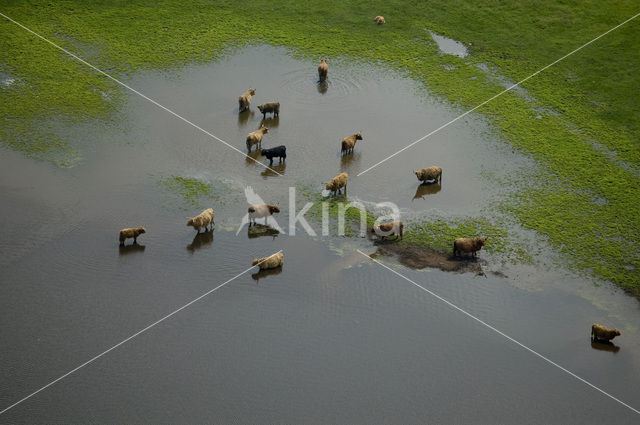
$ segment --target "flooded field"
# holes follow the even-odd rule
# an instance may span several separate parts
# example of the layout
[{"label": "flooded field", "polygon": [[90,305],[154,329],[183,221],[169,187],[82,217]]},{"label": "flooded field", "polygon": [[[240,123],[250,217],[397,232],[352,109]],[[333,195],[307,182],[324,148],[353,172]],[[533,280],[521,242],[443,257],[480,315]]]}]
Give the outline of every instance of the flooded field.
[{"label": "flooded field", "polygon": [[[264,46],[242,49],[217,63],[168,72],[137,73],[126,83],[244,152],[246,135],[264,124],[269,127],[262,147],[287,146],[287,162],[273,165],[276,174],[131,93],[115,121],[69,127],[57,122],[57,131],[81,149],[84,158],[75,168],[61,169],[5,149],[0,156],[0,203],[3,237],[0,241],[0,340],[0,410],[5,408],[248,268],[252,259],[283,250],[285,261],[282,270],[249,272],[0,416],[0,423],[231,423],[637,423],[637,414],[357,253],[358,248],[617,398],[637,408],[640,397],[640,314],[638,301],[602,282],[599,287],[565,270],[532,265],[494,265],[482,251],[476,266],[494,273],[446,272],[430,266],[428,254],[408,256],[401,264],[384,246],[363,238],[309,236],[299,225],[295,236],[289,235],[289,186],[320,193],[328,179],[345,170],[350,176],[347,198],[368,203],[395,202],[405,217],[478,215],[506,190],[495,183],[504,175],[523,172],[536,165],[505,147],[482,118],[470,116],[359,177],[355,175],[456,116],[460,111],[427,96],[420,85],[388,70],[330,62],[328,85],[317,85],[316,63],[295,59],[282,49]],[[248,185],[266,201],[283,207],[276,219],[287,232],[277,234],[262,227],[237,229],[248,206],[244,191]],[[209,200],[182,198],[162,183],[173,176],[197,179],[214,187]],[[216,230],[197,236],[185,221],[208,206],[216,211]],[[595,321],[623,330],[613,345],[591,344],[588,331]],[[443,168],[442,184],[420,186],[412,170],[436,164]],[[118,247],[118,229],[140,225],[148,228],[137,246]],[[352,155],[341,157],[339,140],[358,131],[364,135]],[[269,101],[281,102],[280,117],[263,120],[256,106]],[[257,90],[250,111],[239,115],[237,97],[251,86]]]}]

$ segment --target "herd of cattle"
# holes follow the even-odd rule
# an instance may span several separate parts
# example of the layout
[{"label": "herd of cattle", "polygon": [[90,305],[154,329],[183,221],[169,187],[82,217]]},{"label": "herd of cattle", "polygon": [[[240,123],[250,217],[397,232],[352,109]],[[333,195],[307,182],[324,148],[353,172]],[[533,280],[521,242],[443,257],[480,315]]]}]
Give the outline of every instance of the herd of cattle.
[{"label": "herd of cattle", "polygon": [[[246,138],[246,148],[250,153],[254,145],[261,150],[260,154],[270,161],[269,165],[273,165],[273,159],[278,158],[280,162],[286,160],[286,147],[282,145],[267,149],[262,149],[262,142],[264,135],[268,133],[268,128],[262,124],[259,129],[248,134]],[[471,253],[473,257],[485,244],[487,238],[456,238],[453,244],[453,255],[457,256],[466,253]],[[401,221],[373,225],[370,231],[380,236],[382,241],[387,236],[394,235],[402,240],[404,225]],[[248,209],[249,221],[249,226],[256,223],[256,218],[265,218],[265,225],[269,216],[280,211],[279,206],[267,204],[250,205]],[[212,208],[208,208],[198,215],[188,219],[187,226],[193,227],[199,234],[202,227],[206,231],[214,225],[214,212]],[[437,166],[431,166],[413,172],[421,184],[440,183],[442,179],[442,168]],[[591,327],[591,340],[595,342],[608,342],[622,333],[617,329],[610,329],[596,323]],[[279,252],[268,257],[257,258],[252,261],[252,266],[257,266],[262,270],[280,268],[283,264],[283,253]],[[330,194],[337,195],[342,190],[345,195],[348,178],[348,174],[344,172],[339,174],[326,183],[325,188]],[[342,156],[352,154],[358,140],[363,140],[363,135],[359,132],[342,139],[340,143]],[[119,242],[122,247],[127,239],[133,239],[133,244],[137,243],[137,237],[147,232],[144,227],[124,228],[119,233]],[[250,108],[251,101],[256,92],[255,88],[250,88],[238,98],[240,114]],[[258,106],[259,111],[263,114],[264,119],[268,113],[278,118],[280,111],[280,102],[268,102]],[[322,59],[318,69],[319,82],[325,82],[327,78],[329,69],[326,59]],[[374,21],[378,24],[385,24],[385,18],[377,15]]]},{"label": "herd of cattle", "polygon": [[[281,162],[286,160],[286,147],[283,145],[263,150],[262,143],[264,136],[270,130],[265,125],[261,125],[259,129],[248,134],[246,138],[246,146],[249,153],[256,145],[256,150],[261,149],[261,155],[266,157],[272,166],[274,157]],[[454,241],[453,250],[454,255],[470,253],[474,256],[485,244],[487,238],[459,238]],[[381,236],[382,241],[387,236],[394,236],[401,239],[403,235],[404,224],[400,221],[388,223],[382,223],[371,228],[371,232]],[[202,228],[206,229],[214,224],[214,210],[210,207],[197,216],[188,219],[187,225],[193,227],[199,233]],[[414,172],[418,180],[423,184],[440,183],[442,179],[442,167],[432,166]],[[248,208],[250,223],[255,223],[255,218],[265,218],[280,210],[277,206],[266,204],[252,205]],[[345,194],[349,175],[344,172],[335,176],[325,184],[325,189],[331,194],[336,195],[341,192]],[[359,132],[341,139],[341,156],[353,154],[357,140],[363,140],[363,135]],[[252,98],[256,93],[255,88],[251,88],[238,97],[238,104],[239,114],[247,111],[250,107]],[[121,229],[119,236],[120,245],[124,245],[125,239],[133,238],[137,244],[137,237],[147,231],[143,227]],[[269,113],[276,117],[280,115],[280,102],[269,102],[257,106],[265,119]],[[326,81],[329,69],[326,59],[322,59],[318,69],[319,82]],[[279,261],[258,262],[261,268],[268,267],[276,263],[276,267],[282,266],[282,254]],[[383,17],[378,16],[375,20],[378,24],[385,23]]]}]

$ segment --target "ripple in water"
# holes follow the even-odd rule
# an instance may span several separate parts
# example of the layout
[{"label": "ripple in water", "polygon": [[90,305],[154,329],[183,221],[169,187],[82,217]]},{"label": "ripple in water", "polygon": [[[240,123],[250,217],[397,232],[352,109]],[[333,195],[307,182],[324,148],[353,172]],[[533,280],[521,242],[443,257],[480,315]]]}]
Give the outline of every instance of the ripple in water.
[{"label": "ripple in water", "polygon": [[327,100],[331,102],[332,106],[339,105],[341,99],[347,100],[351,96],[361,91],[364,85],[363,82],[346,76],[338,72],[329,71],[329,76],[327,80],[323,82],[319,82],[317,74],[313,72],[310,72],[309,68],[300,68],[283,74],[280,86],[283,93],[288,97],[295,98],[299,103],[307,105],[318,105],[317,93],[321,93],[323,100]]}]

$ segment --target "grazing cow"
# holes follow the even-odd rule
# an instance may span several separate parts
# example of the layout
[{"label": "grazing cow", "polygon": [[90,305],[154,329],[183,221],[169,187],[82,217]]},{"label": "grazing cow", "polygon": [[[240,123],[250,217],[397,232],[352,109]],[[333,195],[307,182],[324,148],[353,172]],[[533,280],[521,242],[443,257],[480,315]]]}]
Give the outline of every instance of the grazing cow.
[{"label": "grazing cow", "polygon": [[436,166],[432,166],[427,168],[423,168],[418,171],[414,171],[414,173],[419,180],[424,183],[429,180],[434,180],[436,183],[442,179],[442,168]]},{"label": "grazing cow", "polygon": [[385,24],[386,22],[383,16],[377,16],[374,18],[374,22],[375,22],[379,25]]},{"label": "grazing cow", "polygon": [[257,258],[253,260],[252,264],[253,266],[258,265],[261,271],[267,269],[272,269],[283,266],[283,253],[279,252],[268,257]]},{"label": "grazing cow", "polygon": [[321,59],[321,63],[318,67],[319,80],[320,82],[324,82],[327,78],[328,72],[328,66],[326,62],[326,59]]},{"label": "grazing cow", "polygon": [[265,119],[267,113],[273,113],[273,117],[279,116],[280,103],[278,102],[269,102],[258,106],[258,108],[263,115],[263,119]]},{"label": "grazing cow", "polygon": [[398,238],[403,239],[403,228],[404,226],[402,222],[391,222],[389,223],[382,223],[378,225],[374,225],[371,229],[371,233],[372,232],[380,236],[382,241],[387,236],[395,235],[397,240]]},{"label": "grazing cow", "polygon": [[338,191],[344,188],[344,192],[346,193],[346,187],[348,179],[348,173],[340,173],[329,181],[326,184],[325,188],[329,191],[336,195]]},{"label": "grazing cow", "polygon": [[244,110],[248,109],[251,102],[251,99],[254,94],[255,96],[255,89],[251,88],[249,90],[241,95],[238,100],[239,102],[239,112],[243,112]]},{"label": "grazing cow", "polygon": [[621,332],[617,329],[610,329],[602,325],[596,323],[592,325],[591,332],[591,341],[609,341],[617,336],[621,335]]},{"label": "grazing cow", "polygon": [[133,243],[136,244],[137,242],[137,237],[141,234],[147,233],[145,227],[136,227],[134,228],[125,228],[119,231],[119,241],[121,246],[124,246],[125,240],[129,238],[133,238],[134,239]]},{"label": "grazing cow", "polygon": [[249,225],[256,224],[256,218],[265,218],[265,224],[266,226],[268,217],[275,213],[279,213],[281,211],[277,205],[265,204],[261,204],[257,205],[250,205],[248,208],[249,221]]},{"label": "grazing cow", "polygon": [[476,252],[480,250],[484,246],[486,242],[486,238],[459,238],[455,240],[453,246],[453,253],[455,257],[459,254],[471,252],[473,256],[476,256]]},{"label": "grazing cow", "polygon": [[363,140],[363,138],[360,132],[359,132],[355,134],[354,134],[343,139],[342,138],[341,145],[341,154],[344,155],[345,153],[349,153],[353,152],[355,145],[357,140]]},{"label": "grazing cow", "polygon": [[249,152],[251,152],[252,145],[258,145],[260,148],[264,134],[268,133],[268,127],[262,126],[257,130],[248,134],[246,140],[246,145]]},{"label": "grazing cow", "polygon": [[269,166],[273,164],[273,159],[278,157],[280,162],[286,159],[286,147],[283,145],[281,145],[276,147],[268,149],[264,149],[261,151],[261,155],[264,156],[270,160]]}]

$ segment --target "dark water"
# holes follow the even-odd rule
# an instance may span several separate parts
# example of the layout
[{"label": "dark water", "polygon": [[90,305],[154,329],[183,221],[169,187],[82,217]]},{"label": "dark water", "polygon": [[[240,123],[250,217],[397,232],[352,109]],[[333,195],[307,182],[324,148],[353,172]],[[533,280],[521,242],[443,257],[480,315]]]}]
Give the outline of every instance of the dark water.
[{"label": "dark water", "polygon": [[[3,237],[0,241],[0,410],[13,403],[248,268],[253,258],[284,250],[283,270],[259,273],[255,269],[0,416],[0,423],[638,423],[638,415],[368,260],[354,250],[376,251],[367,239],[310,238],[299,227],[297,235],[257,236],[244,228],[237,237],[234,231],[247,207],[243,191],[248,184],[267,201],[287,205],[288,187],[306,183],[320,191],[322,183],[342,170],[350,173],[349,198],[373,202],[394,201],[409,215],[430,212],[476,213],[499,192],[484,175],[500,175],[528,165],[527,161],[501,149],[487,124],[471,117],[358,179],[356,173],[457,115],[456,111],[427,98],[416,84],[383,70],[331,65],[327,90],[315,85],[316,64],[292,59],[279,49],[256,46],[216,64],[191,68],[172,74],[146,73],[128,83],[242,150],[246,134],[260,127],[257,104],[278,99],[282,113],[262,142],[265,147],[286,144],[288,157],[279,177],[133,95],[116,124],[97,124],[66,130],[83,149],[85,161],[66,171],[4,151],[0,157],[0,203]],[[561,270],[544,270],[531,266],[503,267],[509,278],[397,268],[400,272],[632,406],[640,406],[639,303],[604,284],[598,287]],[[187,207],[157,183],[170,175],[192,176],[225,188],[219,200]],[[211,205],[216,211],[217,230],[197,237],[184,220]],[[441,188],[420,189],[411,169],[438,164],[444,169]],[[597,321],[623,330],[613,346],[593,345],[589,339],[590,324]],[[121,227],[146,225],[138,247],[118,248],[117,232]],[[364,136],[352,157],[340,158],[338,140],[360,130]],[[251,113],[238,117],[237,96],[251,86],[256,88]],[[284,207],[277,221],[286,227],[288,213]]]}]

